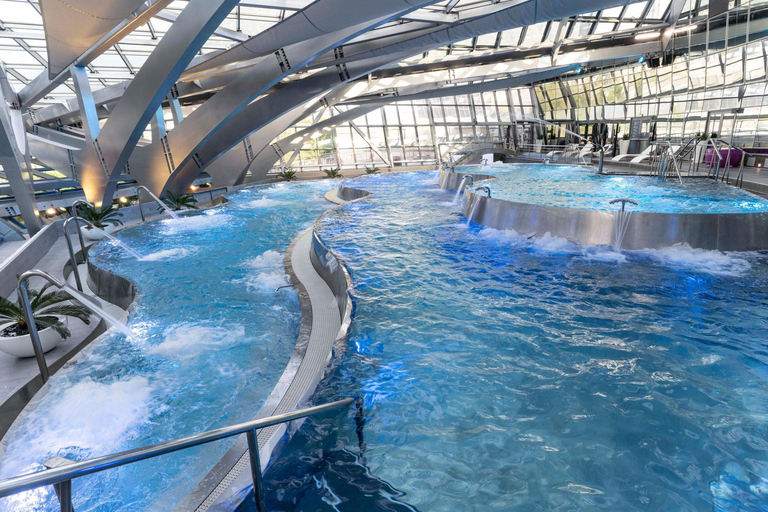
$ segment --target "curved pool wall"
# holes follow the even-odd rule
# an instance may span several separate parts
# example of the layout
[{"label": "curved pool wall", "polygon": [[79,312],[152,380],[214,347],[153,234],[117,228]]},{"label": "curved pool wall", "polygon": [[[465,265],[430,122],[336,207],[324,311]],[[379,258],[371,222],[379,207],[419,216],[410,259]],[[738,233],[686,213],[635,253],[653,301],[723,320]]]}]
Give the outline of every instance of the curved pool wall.
[{"label": "curved pool wall", "polygon": [[342,183],[338,185],[337,193],[338,197],[343,200],[349,202],[366,197],[371,194],[367,191],[348,187]]},{"label": "curved pool wall", "polygon": [[584,247],[553,237],[531,238],[472,224],[455,214],[454,193],[439,190],[434,173],[399,173],[346,181],[372,192],[370,197],[325,214],[319,231],[325,243],[342,257],[355,279],[355,316],[348,347],[336,372],[318,392],[318,403],[346,397],[355,389],[364,402],[364,413],[352,423],[349,417],[316,418],[306,422],[265,476],[268,509],[326,511],[591,510],[761,510],[768,506],[765,419],[768,414],[768,380],[765,330],[768,325],[768,259],[765,255],[696,250],[684,247],[619,253],[605,247]]},{"label": "curved pool wall", "polygon": [[[631,250],[664,248],[679,244],[687,244],[694,248],[725,251],[752,251],[768,249],[768,212],[744,213],[666,213],[633,211],[629,217],[625,235],[621,243],[621,248]],[[540,236],[548,235],[568,239],[583,245],[617,245],[615,234],[619,216],[612,211],[529,204],[488,197],[467,190],[462,201],[462,214],[476,223],[500,230],[513,230],[522,234]],[[454,183],[467,173],[441,171],[440,183]]]},{"label": "curved pool wall", "polygon": [[[295,348],[300,329],[300,304],[295,290],[274,288],[288,283],[282,253],[290,240],[328,208],[321,195],[335,182],[301,183],[248,188],[229,195],[230,203],[218,209],[185,215],[178,221],[166,220],[148,223],[121,231],[117,236],[145,256],[141,261],[129,259],[111,243],[101,243],[92,254],[93,263],[103,271],[130,278],[139,290],[128,323],[138,338],[132,341],[109,330],[52,377],[45,392],[36,397],[4,438],[0,472],[1,479],[42,468],[41,462],[55,455],[80,460],[250,420],[274,389]],[[170,510],[185,497],[230,447],[234,440],[215,444],[149,461],[78,479],[73,486],[76,510]],[[58,501],[49,487],[0,500],[0,511],[58,510]]]},{"label": "curved pool wall", "polygon": [[[280,379],[256,416],[260,418],[286,413],[305,406],[321,381],[329,373],[344,351],[353,311],[351,296],[352,282],[349,274],[341,261],[322,243],[313,226],[296,237],[286,252],[285,261],[286,271],[298,293],[302,311],[301,326],[295,349]],[[176,508],[177,512],[217,510],[232,510],[253,490],[248,449],[245,439],[241,437],[191,493]],[[278,456],[289,434],[298,430],[304,420],[298,420],[287,424],[277,425],[260,430],[257,436],[263,471]]]}]

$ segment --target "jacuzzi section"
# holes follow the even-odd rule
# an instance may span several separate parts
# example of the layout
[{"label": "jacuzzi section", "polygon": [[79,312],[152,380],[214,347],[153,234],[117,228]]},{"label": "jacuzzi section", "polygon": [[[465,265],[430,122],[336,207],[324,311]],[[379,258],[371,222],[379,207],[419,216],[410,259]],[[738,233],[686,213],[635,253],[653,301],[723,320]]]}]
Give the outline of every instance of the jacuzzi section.
[{"label": "jacuzzi section", "polygon": [[[642,212],[633,212],[629,217],[625,235],[620,245],[622,249],[634,250],[650,248],[657,249],[685,243],[694,248],[725,251],[751,251],[768,249],[768,213],[718,214],[677,214]],[[513,230],[522,234],[542,236],[548,233],[552,236],[566,238],[584,245],[618,245],[616,224],[620,222],[617,212],[557,207],[518,203],[491,198],[467,191],[462,207],[463,214],[474,222],[500,230]]]},{"label": "jacuzzi section", "polygon": [[[468,186],[462,202],[462,214],[473,222],[500,230],[513,230],[521,234],[539,236],[549,235],[568,239],[583,245],[610,245],[630,250],[657,249],[685,243],[694,248],[725,251],[751,251],[768,249],[768,211],[754,211],[739,213],[706,213],[635,211],[637,206],[626,204],[628,215],[620,215],[621,204],[606,206],[613,209],[573,208],[511,201],[472,192]],[[439,179],[441,188],[457,191],[462,180],[467,173],[442,171]],[[503,183],[502,172],[516,172],[500,170],[498,181],[486,183],[494,194]],[[493,179],[497,176],[471,173],[476,183],[483,179]],[[743,192],[751,201],[760,203],[761,199]],[[624,235],[620,241],[618,233],[623,231]],[[627,197],[633,198],[629,190]],[[659,182],[659,189],[665,183]],[[623,221],[626,227],[620,229]],[[734,201],[735,209],[739,201]]]}]

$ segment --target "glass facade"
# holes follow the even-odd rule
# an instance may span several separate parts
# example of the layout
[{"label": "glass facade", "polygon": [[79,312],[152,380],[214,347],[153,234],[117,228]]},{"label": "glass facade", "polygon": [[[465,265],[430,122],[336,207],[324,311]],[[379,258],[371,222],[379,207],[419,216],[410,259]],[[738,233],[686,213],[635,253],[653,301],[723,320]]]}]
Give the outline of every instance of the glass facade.
[{"label": "glass facade", "polygon": [[[451,144],[481,139],[496,139],[510,137],[522,118],[540,116],[530,86],[468,95],[461,95],[425,100],[397,102],[375,110],[349,123],[342,124],[315,137],[303,146],[292,162],[293,168],[310,170],[331,167],[389,166],[389,162],[396,166],[411,165],[433,165],[450,150]],[[321,118],[308,117],[280,136],[282,140],[290,140],[294,134],[330,117],[326,111]]]}]

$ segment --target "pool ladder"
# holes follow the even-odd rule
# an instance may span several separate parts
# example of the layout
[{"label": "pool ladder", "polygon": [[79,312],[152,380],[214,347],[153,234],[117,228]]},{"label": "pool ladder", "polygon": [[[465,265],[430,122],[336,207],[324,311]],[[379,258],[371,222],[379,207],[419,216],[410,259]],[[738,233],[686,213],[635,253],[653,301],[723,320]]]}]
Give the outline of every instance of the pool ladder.
[{"label": "pool ladder", "polygon": [[61,457],[54,457],[45,462],[45,470],[0,481],[0,498],[46,486],[53,485],[59,500],[61,512],[75,512],[72,500],[72,480],[95,473],[195,447],[242,434],[246,435],[257,511],[266,512],[263,489],[262,475],[257,436],[260,429],[350,406],[355,402],[351,397],[342,400],[256,420],[172,440],[79,462],[72,461]]}]

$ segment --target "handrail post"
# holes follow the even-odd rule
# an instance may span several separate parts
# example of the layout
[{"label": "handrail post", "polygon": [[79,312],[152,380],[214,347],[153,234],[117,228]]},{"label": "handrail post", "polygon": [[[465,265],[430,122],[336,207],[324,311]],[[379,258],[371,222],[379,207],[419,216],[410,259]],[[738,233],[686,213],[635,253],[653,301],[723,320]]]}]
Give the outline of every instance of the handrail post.
[{"label": "handrail post", "polygon": [[54,489],[59,500],[61,512],[74,512],[74,507],[72,501],[72,480],[67,480],[58,484],[54,484]]},{"label": "handrail post", "polygon": [[75,223],[79,240],[84,257],[86,258],[85,246],[84,241],[82,234],[80,230],[79,219],[80,221],[77,211],[77,206],[80,204],[84,204],[94,209],[94,204],[84,200],[78,200],[72,203],[72,215],[75,220]]},{"label": "handrail post", "polygon": [[29,297],[27,279],[20,279],[17,288],[18,293],[21,300],[23,312],[33,347],[43,383],[47,382],[50,376],[48,368],[37,329]]},{"label": "handrail post", "polygon": [[266,512],[266,507],[264,501],[264,496],[262,475],[257,435],[257,430],[253,429],[246,432],[251,472],[254,485],[254,497],[256,504],[257,512]]},{"label": "handrail post", "polygon": [[[68,225],[70,220],[74,219],[74,217],[71,219],[67,219],[64,223],[63,228],[64,236],[66,240],[67,245],[71,263],[73,267],[73,271],[75,275],[75,280],[78,291],[83,291],[83,287],[79,273],[78,266],[72,242],[68,234]],[[80,231],[77,220],[75,221],[76,229]]]},{"label": "handrail post", "polygon": [[142,223],[145,222],[145,218],[143,210],[143,206],[141,196],[141,189],[144,187],[138,186],[136,190],[137,191],[137,195],[139,206],[140,214],[142,222]]}]

